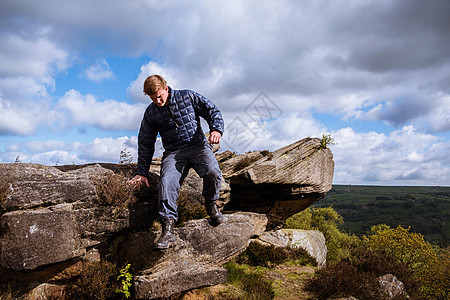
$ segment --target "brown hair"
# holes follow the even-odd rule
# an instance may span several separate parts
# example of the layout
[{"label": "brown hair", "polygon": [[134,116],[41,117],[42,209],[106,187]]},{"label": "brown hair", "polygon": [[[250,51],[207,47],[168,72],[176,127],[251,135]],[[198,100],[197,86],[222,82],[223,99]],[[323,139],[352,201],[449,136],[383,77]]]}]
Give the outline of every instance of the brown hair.
[{"label": "brown hair", "polygon": [[165,80],[162,76],[158,75],[152,75],[148,77],[147,77],[144,83],[144,85],[143,92],[148,95],[150,96],[155,94],[162,88],[166,88],[167,84]]}]

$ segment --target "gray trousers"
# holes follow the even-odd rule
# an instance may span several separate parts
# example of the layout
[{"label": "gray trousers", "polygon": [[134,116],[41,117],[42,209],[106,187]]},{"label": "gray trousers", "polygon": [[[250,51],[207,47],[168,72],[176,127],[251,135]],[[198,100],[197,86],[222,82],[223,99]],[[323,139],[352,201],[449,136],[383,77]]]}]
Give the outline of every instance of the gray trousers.
[{"label": "gray trousers", "polygon": [[191,166],[203,180],[203,190],[202,195],[204,196],[206,203],[217,200],[219,197],[222,174],[214,154],[212,151],[212,147],[207,141],[204,144],[196,145],[173,151],[165,151],[162,158],[160,176],[158,209],[160,217],[166,217],[178,220],[177,204],[177,200],[180,188]]}]

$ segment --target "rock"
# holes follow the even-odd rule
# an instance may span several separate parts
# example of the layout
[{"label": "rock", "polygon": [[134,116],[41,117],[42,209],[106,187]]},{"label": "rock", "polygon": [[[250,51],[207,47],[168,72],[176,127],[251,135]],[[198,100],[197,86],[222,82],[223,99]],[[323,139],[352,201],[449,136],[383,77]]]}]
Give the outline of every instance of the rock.
[{"label": "rock", "polygon": [[386,298],[387,299],[409,299],[409,296],[407,294],[403,283],[397,279],[394,275],[390,274],[386,274],[386,275],[379,277],[378,279],[380,283],[383,294]]},{"label": "rock", "polygon": [[[102,243],[115,234],[128,229],[135,228],[150,227],[153,221],[157,198],[156,187],[153,182],[153,190],[143,187],[137,195],[140,200],[129,208],[100,204],[95,183],[97,179],[112,173],[112,171],[97,164],[82,167],[76,166],[64,167],[62,171],[54,167],[20,163],[18,164],[0,164],[0,176],[7,186],[6,194],[2,200],[2,208],[4,213],[0,215],[0,266],[16,271],[25,270],[32,270],[42,266],[62,262],[85,254],[87,247],[91,247]],[[159,178],[154,174],[149,174],[152,179]]]},{"label": "rock", "polygon": [[309,255],[315,259],[319,268],[320,268],[326,265],[327,248],[325,244],[325,237],[320,231],[312,230],[288,229],[283,229],[275,231],[267,231],[256,240],[265,244],[272,245],[276,247],[285,248],[287,247],[292,248],[303,248]]},{"label": "rock", "polygon": [[71,208],[72,204],[61,204],[51,209],[47,208],[30,211],[16,211],[3,214],[1,218],[2,234],[0,240],[0,263],[3,267],[15,270],[29,270],[34,269],[40,266],[63,261],[82,255],[84,251],[81,246],[81,240],[74,222],[74,216]]},{"label": "rock", "polygon": [[51,284],[44,283],[31,290],[27,297],[28,300],[54,299],[65,299],[67,295],[66,290],[66,286]]},{"label": "rock", "polygon": [[225,222],[216,227],[211,226],[206,219],[187,221],[186,226],[175,229],[176,239],[176,246],[163,251],[153,251],[153,242],[157,236],[152,232],[141,232],[132,234],[119,245],[117,256],[128,262],[133,266],[143,270],[140,275],[135,276],[135,294],[137,299],[151,299],[161,297],[167,297],[173,294],[199,287],[218,284],[226,281],[226,270],[220,266],[246,249],[251,237],[263,234],[268,219],[263,215],[252,213],[224,214]]},{"label": "rock", "polygon": [[[96,259],[115,258],[118,266],[124,262],[132,263],[136,277],[136,294],[143,298],[158,295],[165,297],[169,294],[226,281],[226,273],[221,265],[244,250],[252,237],[262,234],[266,227],[275,228],[281,226],[287,217],[302,210],[325,195],[331,186],[333,167],[332,155],[328,149],[318,150],[320,140],[308,138],[273,152],[256,151],[237,156],[231,152],[215,153],[224,176],[218,206],[222,211],[245,211],[233,214],[225,213],[226,221],[214,228],[204,219],[188,221],[186,227],[176,228],[177,244],[175,248],[157,252],[151,250],[157,234],[148,230],[155,220],[157,209],[160,157],[153,160],[149,176],[150,189],[144,186],[135,195],[138,201],[127,207],[104,203],[97,180],[120,173],[131,179],[136,173],[136,164],[97,164],[61,166],[53,167],[34,164],[0,164],[0,282],[27,282],[22,285],[27,291],[44,283],[54,283],[51,278],[64,278],[64,282],[73,282],[81,262],[89,260],[93,251]],[[192,207],[203,206],[202,181],[195,172],[190,171],[179,193],[187,212]],[[58,287],[42,285],[35,292],[57,290]]]},{"label": "rock", "polygon": [[268,228],[282,227],[286,219],[290,216],[305,209],[313,203],[323,198],[331,188],[334,169],[333,155],[329,149],[318,150],[322,140],[315,138],[307,138],[270,153],[266,151],[252,152],[225,160],[221,165],[224,178],[230,183],[231,191],[230,202],[225,206],[225,210],[249,211],[266,214],[269,219]]},{"label": "rock", "polygon": [[1,207],[6,211],[35,208],[35,207],[55,205],[65,203],[69,203],[77,201],[91,201],[96,198],[96,190],[91,179],[106,174],[108,170],[98,165],[94,165],[68,172],[63,172],[54,167],[35,164],[0,164],[0,180],[7,182],[9,191]]},{"label": "rock", "polygon": [[[111,236],[132,227],[134,218],[130,216],[134,210],[118,209],[108,206],[86,207],[79,202],[75,203],[61,204],[42,209],[7,212],[0,217],[2,232],[0,236],[0,266],[14,270],[31,270],[38,267],[63,261],[83,255],[88,247],[94,246],[106,241]],[[145,218],[150,220],[150,205],[142,203],[136,205],[135,210],[142,215],[139,219]],[[141,221],[149,227],[149,222]]]}]

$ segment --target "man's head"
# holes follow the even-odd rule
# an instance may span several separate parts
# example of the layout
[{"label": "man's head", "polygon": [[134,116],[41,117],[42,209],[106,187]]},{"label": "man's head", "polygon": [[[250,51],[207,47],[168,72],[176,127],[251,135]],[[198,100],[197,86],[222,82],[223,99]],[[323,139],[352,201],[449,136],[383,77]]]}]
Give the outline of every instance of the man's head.
[{"label": "man's head", "polygon": [[168,88],[167,84],[165,80],[162,76],[158,75],[152,75],[148,77],[147,77],[144,83],[144,87],[143,92],[150,97],[155,104],[159,106],[163,106],[166,104],[168,97]]}]

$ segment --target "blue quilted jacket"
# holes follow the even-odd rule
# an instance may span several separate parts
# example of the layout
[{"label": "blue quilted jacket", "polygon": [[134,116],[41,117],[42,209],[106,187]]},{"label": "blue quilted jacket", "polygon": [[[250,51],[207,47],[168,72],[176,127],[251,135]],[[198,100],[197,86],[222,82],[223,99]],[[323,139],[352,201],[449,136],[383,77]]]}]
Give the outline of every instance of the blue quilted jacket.
[{"label": "blue quilted jacket", "polygon": [[203,96],[191,90],[173,90],[169,88],[170,95],[165,106],[160,107],[152,102],[146,109],[140,128],[138,139],[138,157],[137,174],[147,176],[148,172],[155,148],[155,143],[158,133],[161,137],[164,149],[167,151],[171,151],[183,148],[189,146],[204,143],[206,139],[201,127],[200,117],[204,118],[208,123],[210,132],[217,131],[223,134],[224,128],[224,122],[220,111],[212,102]]}]

